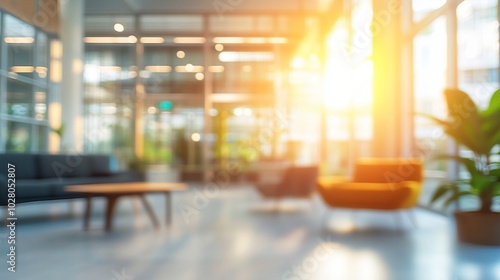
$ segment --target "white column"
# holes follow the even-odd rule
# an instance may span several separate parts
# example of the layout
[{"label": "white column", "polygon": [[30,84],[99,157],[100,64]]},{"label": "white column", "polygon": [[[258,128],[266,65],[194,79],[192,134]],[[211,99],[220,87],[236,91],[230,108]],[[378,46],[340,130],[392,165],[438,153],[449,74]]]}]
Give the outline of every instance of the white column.
[{"label": "white column", "polygon": [[60,6],[60,25],[61,39],[63,48],[62,65],[61,97],[62,117],[62,123],[65,128],[61,143],[62,152],[82,152],[83,148],[83,120],[82,113],[83,101],[82,90],[83,86],[82,82],[83,62],[83,46],[84,24],[83,20],[84,8],[84,0],[62,0]]}]

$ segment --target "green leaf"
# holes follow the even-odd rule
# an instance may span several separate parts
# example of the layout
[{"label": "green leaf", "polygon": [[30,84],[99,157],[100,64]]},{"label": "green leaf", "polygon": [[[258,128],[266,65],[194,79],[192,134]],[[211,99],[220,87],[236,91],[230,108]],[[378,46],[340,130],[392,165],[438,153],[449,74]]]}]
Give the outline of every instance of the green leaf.
[{"label": "green leaf", "polygon": [[494,169],[490,170],[490,175],[496,177],[498,182],[499,180],[500,182],[500,168],[498,169]]},{"label": "green leaf", "polygon": [[455,160],[460,163],[464,164],[464,165],[470,174],[473,176],[477,174],[481,174],[480,171],[477,170],[475,161],[471,159],[453,155],[439,155],[434,158],[439,159],[446,159]]},{"label": "green leaf", "polygon": [[[493,146],[500,144],[500,128],[499,128],[493,133],[492,134],[490,138],[490,149],[494,147]],[[500,117],[498,122],[500,123]]]},{"label": "green leaf", "polygon": [[496,179],[494,176],[486,175],[475,175],[477,176],[472,176],[471,181],[471,185],[472,189],[476,190],[479,196],[480,195],[491,190],[497,182],[496,183]]},{"label": "green leaf", "polygon": [[442,185],[438,187],[431,198],[430,203],[432,204],[434,203],[442,197],[449,192],[453,190],[453,187],[457,187],[452,184],[445,184],[447,185]]},{"label": "green leaf", "polygon": [[488,110],[481,112],[482,118],[482,128],[489,143],[489,149],[491,150],[495,145],[500,144],[500,110],[494,111],[495,112],[490,112]]},{"label": "green leaf", "polygon": [[453,124],[447,131],[450,136],[454,137],[456,141],[466,146],[474,152],[481,154],[488,154],[490,149],[489,142],[482,128],[483,128],[482,117],[472,99],[464,92],[457,89],[445,89],[444,94],[447,102],[448,112]]},{"label": "green leaf", "polygon": [[451,123],[449,121],[443,120],[440,119],[431,115],[425,113],[421,113],[417,112],[416,115],[419,116],[426,118],[432,121],[441,126],[446,127],[451,125]]},{"label": "green leaf", "polygon": [[494,187],[493,196],[500,196],[500,182],[497,182]]},{"label": "green leaf", "polygon": [[497,113],[500,112],[500,89],[496,91],[495,91],[490,99],[489,107],[483,112],[487,115],[492,115]]},{"label": "green leaf", "polygon": [[451,203],[458,201],[461,197],[470,195],[474,195],[474,194],[468,191],[458,191],[460,192],[456,192],[445,201],[443,206],[446,208],[448,208],[449,207]]}]

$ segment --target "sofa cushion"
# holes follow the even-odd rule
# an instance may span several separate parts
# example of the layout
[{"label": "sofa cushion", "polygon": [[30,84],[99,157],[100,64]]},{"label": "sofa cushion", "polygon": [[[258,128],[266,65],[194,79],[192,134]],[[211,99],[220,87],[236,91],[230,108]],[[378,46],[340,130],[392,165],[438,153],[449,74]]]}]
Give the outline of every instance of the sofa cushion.
[{"label": "sofa cushion", "polygon": [[7,154],[0,154],[0,174],[7,174],[7,167],[9,163],[15,165],[15,174],[16,179],[34,179],[38,178],[38,171],[37,160],[38,156],[34,154],[5,153]]},{"label": "sofa cushion", "polygon": [[116,158],[112,156],[106,155],[88,155],[89,158],[90,168],[91,175],[96,176],[106,176],[111,175],[117,172],[118,166]]},{"label": "sofa cushion", "polygon": [[75,177],[83,177],[90,176],[90,164],[89,160],[86,156],[82,155],[40,155],[38,160],[39,166],[40,178],[59,178],[59,179]]},{"label": "sofa cushion", "polygon": [[7,176],[3,174],[0,174],[0,191],[2,195],[0,195],[0,205],[6,205],[7,203],[7,195],[3,195],[5,194],[9,193],[8,192]]},{"label": "sofa cushion", "polygon": [[30,197],[50,197],[51,193],[51,188],[52,182],[51,180],[47,181],[42,179],[27,179],[23,180],[16,180],[16,198],[20,199]]},{"label": "sofa cushion", "polygon": [[353,181],[357,182],[376,183],[396,183],[404,181],[422,181],[422,164],[419,160],[409,159],[375,159],[367,158],[365,159],[359,159],[356,164]]}]

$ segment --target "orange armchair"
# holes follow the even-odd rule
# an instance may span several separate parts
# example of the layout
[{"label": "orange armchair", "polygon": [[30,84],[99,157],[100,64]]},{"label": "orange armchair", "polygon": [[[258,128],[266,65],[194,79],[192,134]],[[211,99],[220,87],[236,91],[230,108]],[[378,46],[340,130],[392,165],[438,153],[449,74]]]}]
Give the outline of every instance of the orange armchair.
[{"label": "orange armchair", "polygon": [[356,164],[353,179],[350,181],[336,177],[326,176],[318,178],[317,183],[319,192],[326,204],[332,207],[380,210],[393,210],[408,209],[417,205],[422,186],[422,164],[420,160],[406,159],[359,159]]}]

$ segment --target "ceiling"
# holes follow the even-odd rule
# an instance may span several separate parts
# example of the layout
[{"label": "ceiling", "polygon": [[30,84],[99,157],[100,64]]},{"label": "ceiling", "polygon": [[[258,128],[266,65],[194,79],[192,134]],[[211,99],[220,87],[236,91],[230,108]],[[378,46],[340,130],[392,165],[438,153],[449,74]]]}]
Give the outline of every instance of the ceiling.
[{"label": "ceiling", "polygon": [[286,13],[309,12],[314,13],[325,9],[335,0],[238,0],[85,0],[85,7],[86,14],[122,14],[175,13],[207,14],[246,13]]}]

